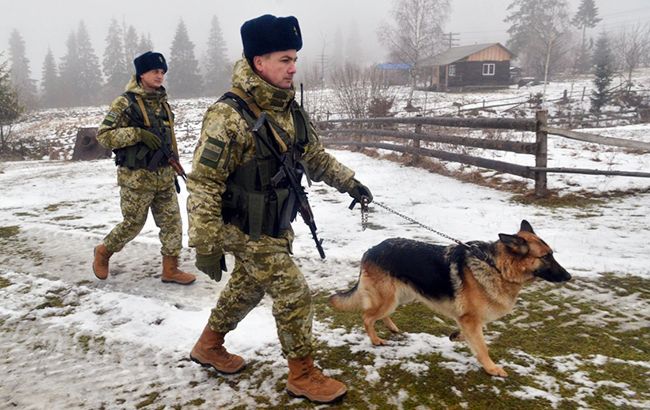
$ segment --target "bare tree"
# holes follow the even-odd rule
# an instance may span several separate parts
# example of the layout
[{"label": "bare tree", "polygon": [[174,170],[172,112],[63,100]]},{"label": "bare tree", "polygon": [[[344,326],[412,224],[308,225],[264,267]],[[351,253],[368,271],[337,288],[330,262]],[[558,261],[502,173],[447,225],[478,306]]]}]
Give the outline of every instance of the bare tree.
[{"label": "bare tree", "polygon": [[449,15],[449,0],[395,0],[392,12],[393,23],[382,23],[378,32],[379,39],[389,50],[391,58],[398,62],[411,65],[410,78],[412,87],[408,100],[409,105],[417,82],[417,74],[422,61],[439,53],[443,48],[442,36],[443,32],[443,25]]},{"label": "bare tree", "polygon": [[377,68],[373,67],[366,69],[352,63],[348,63],[342,67],[335,69],[332,76],[332,81],[337,102],[342,112],[346,114],[349,118],[363,118],[371,114],[371,109],[380,105],[390,107],[394,98],[389,95],[388,88],[382,81]]},{"label": "bare tree", "polygon": [[642,58],[650,52],[650,24],[646,23],[645,24],[637,23],[639,24],[624,28],[620,31],[613,41],[615,53],[617,56],[617,60],[621,62],[622,68],[627,74],[628,92],[631,88],[633,71],[640,66]]}]

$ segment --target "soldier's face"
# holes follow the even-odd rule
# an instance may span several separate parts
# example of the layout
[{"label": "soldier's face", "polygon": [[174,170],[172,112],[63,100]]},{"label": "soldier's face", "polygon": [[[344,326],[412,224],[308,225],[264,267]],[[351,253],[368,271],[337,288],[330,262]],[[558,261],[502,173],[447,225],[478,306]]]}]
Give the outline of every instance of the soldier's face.
[{"label": "soldier's face", "polygon": [[155,70],[150,70],[146,72],[140,76],[140,82],[143,87],[146,91],[152,91],[157,89],[161,87],[164,81],[165,71],[161,69],[153,69]]},{"label": "soldier's face", "polygon": [[279,88],[286,89],[291,88],[293,81],[293,77],[296,73],[297,51],[293,50],[278,51],[266,54],[262,56],[255,56],[253,61],[255,66],[256,72],[267,82]]}]

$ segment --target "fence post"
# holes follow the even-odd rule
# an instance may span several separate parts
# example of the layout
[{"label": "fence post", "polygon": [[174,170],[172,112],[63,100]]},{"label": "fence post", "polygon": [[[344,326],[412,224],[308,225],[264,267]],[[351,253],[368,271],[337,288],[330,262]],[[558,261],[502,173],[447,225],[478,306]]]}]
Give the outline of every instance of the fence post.
[{"label": "fence post", "polygon": [[[418,138],[414,138],[413,141],[413,147],[417,150],[421,149],[420,148],[420,139]],[[415,129],[415,133],[418,134],[422,133],[422,124],[416,124]],[[413,157],[413,162],[416,163],[418,162],[420,158],[419,154],[416,153]],[[416,117],[422,117],[422,115],[417,113]]]},{"label": "fence post", "polygon": [[[545,168],[547,167],[547,156],[548,142],[547,144],[548,135],[546,130],[547,126],[547,111],[541,110],[536,112],[536,143],[535,166]],[[535,196],[539,198],[546,196],[547,192],[547,175],[546,171],[535,171]]]}]

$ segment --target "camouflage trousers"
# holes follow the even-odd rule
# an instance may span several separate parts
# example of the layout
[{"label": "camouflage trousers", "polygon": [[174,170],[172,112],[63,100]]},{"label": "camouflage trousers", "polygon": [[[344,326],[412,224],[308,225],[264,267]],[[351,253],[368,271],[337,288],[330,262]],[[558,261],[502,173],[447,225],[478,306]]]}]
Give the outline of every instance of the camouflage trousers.
[{"label": "camouflage trousers", "polygon": [[120,199],[123,221],[116,225],[103,241],[108,251],[113,252],[119,252],[124,246],[138,235],[145,223],[150,209],[157,227],[160,228],[159,236],[161,243],[161,254],[167,256],[178,256],[182,247],[182,222],[175,187],[172,185],[167,188],[155,190],[147,190],[135,189],[125,186],[120,187]]},{"label": "camouflage trousers", "polygon": [[209,321],[210,326],[214,331],[225,333],[233,329],[261,300],[267,291],[273,300],[272,313],[276,322],[278,335],[284,355],[289,358],[301,358],[312,354],[312,328],[313,312],[309,287],[303,275],[293,261],[287,250],[283,252],[269,253],[257,253],[235,252],[235,266],[230,279],[221,294],[216,306],[212,311]]}]

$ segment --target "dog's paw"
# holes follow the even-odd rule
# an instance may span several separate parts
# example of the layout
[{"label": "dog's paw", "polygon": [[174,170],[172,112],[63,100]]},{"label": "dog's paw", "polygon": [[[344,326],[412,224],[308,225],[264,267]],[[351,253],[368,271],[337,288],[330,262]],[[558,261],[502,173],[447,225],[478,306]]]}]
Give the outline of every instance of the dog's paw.
[{"label": "dog's paw", "polygon": [[463,334],[458,330],[456,330],[449,335],[449,340],[455,342],[465,341]]},{"label": "dog's paw", "polygon": [[486,368],[485,371],[492,376],[499,377],[508,377],[508,375],[506,371],[501,367],[495,365],[494,367],[490,368]]},{"label": "dog's paw", "polygon": [[374,346],[384,346],[388,344],[388,343],[386,340],[379,338],[376,339],[371,341]]}]

